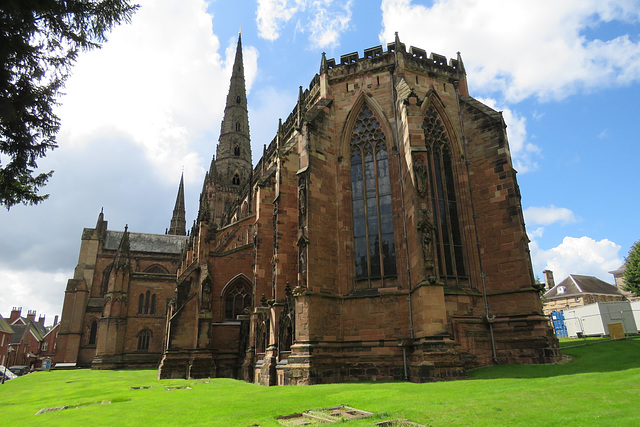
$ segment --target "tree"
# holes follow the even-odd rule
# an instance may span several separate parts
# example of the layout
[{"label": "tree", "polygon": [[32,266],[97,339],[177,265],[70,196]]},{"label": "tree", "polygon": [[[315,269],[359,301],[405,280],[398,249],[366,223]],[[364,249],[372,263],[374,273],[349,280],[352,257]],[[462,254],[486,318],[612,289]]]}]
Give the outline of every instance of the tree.
[{"label": "tree", "polygon": [[133,14],[138,7],[125,0],[1,0],[0,5],[0,204],[8,209],[19,203],[34,205],[46,199],[48,195],[39,194],[39,189],[46,184],[53,172],[36,173],[37,160],[45,156],[47,151],[57,147],[56,136],[61,123],[53,110],[58,103],[57,98],[80,52],[100,47],[110,30],[121,23],[129,23]]},{"label": "tree", "polygon": [[626,259],[624,272],[625,290],[632,292],[635,296],[640,296],[640,240],[635,242],[632,246]]}]

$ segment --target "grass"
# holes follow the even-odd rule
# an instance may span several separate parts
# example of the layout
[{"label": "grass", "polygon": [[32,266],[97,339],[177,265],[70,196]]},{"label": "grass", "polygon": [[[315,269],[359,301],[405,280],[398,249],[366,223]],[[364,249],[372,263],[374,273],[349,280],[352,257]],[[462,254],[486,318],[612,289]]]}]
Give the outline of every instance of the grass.
[{"label": "grass", "polygon": [[[8,382],[0,387],[0,417],[3,425],[37,424],[46,426],[85,425],[137,426],[144,425],[277,426],[276,416],[342,404],[375,413],[375,417],[364,420],[348,421],[348,426],[371,426],[375,422],[395,418],[402,418],[430,426],[461,426],[612,425],[621,426],[638,424],[637,404],[640,398],[640,336],[622,341],[594,340],[562,340],[563,352],[572,357],[572,362],[556,365],[502,365],[471,371],[469,380],[421,384],[405,383],[356,383],[293,387],[264,387],[228,379],[186,380],[156,380],[156,370],[96,371],[86,370],[38,372]],[[66,406],[71,409],[34,415],[41,409]]]}]

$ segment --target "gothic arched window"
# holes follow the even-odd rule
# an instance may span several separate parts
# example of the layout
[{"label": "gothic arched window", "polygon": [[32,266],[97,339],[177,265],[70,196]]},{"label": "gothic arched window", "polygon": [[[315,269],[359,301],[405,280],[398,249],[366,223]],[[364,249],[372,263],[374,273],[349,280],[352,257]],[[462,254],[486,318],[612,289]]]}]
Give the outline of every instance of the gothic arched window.
[{"label": "gothic arched window", "polygon": [[238,281],[228,288],[224,295],[224,316],[226,320],[236,320],[236,317],[244,313],[244,309],[252,306],[251,301],[251,290],[243,281]]},{"label": "gothic arched window", "polygon": [[365,106],[361,111],[356,121],[351,140],[351,166],[354,238],[354,250],[356,279],[373,279],[397,275],[391,192],[388,158],[385,137],[380,124],[369,108]]},{"label": "gothic arched window", "polygon": [[450,142],[440,118],[433,108],[429,108],[426,113],[423,124],[427,151],[427,164],[429,180],[429,190],[431,202],[431,207],[436,228],[435,232],[436,254],[440,274],[444,276],[466,276],[463,253],[461,228],[459,220]]},{"label": "gothic arched window", "polygon": [[239,185],[240,183],[240,178],[238,174],[237,173],[233,176],[232,180],[232,184],[235,185]]},{"label": "gothic arched window", "polygon": [[138,333],[138,345],[137,347],[138,351],[148,351],[150,346],[150,342],[152,335],[152,331],[148,329],[144,329]]},{"label": "gothic arched window", "polygon": [[143,314],[144,308],[144,294],[141,293],[139,296],[138,305],[138,314]]}]

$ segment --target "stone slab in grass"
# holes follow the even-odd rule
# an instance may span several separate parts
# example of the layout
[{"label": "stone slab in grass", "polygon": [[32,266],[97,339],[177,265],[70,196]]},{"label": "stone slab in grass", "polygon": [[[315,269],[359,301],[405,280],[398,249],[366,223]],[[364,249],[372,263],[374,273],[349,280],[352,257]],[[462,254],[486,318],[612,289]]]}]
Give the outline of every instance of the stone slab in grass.
[{"label": "stone slab in grass", "polygon": [[300,413],[277,417],[278,422],[285,426],[295,426],[318,425],[339,422],[343,422],[355,419],[360,419],[373,416],[374,414],[370,412],[361,410],[343,405],[335,406],[317,409],[311,409]]}]

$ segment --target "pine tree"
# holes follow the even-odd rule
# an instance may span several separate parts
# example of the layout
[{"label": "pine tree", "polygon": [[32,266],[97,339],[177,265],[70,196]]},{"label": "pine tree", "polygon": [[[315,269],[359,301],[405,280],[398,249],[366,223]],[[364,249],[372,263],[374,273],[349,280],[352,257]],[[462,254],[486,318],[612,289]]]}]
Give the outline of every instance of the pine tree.
[{"label": "pine tree", "polygon": [[39,194],[39,189],[46,184],[53,172],[36,173],[37,160],[45,156],[48,151],[57,147],[56,136],[61,123],[53,110],[60,92],[80,51],[98,48],[106,39],[106,34],[117,25],[130,22],[132,15],[138,7],[125,0],[1,0],[0,5],[0,204],[8,209],[18,203],[36,204],[46,199],[48,195]]}]

